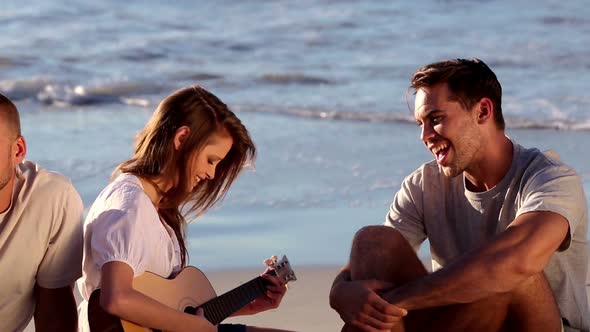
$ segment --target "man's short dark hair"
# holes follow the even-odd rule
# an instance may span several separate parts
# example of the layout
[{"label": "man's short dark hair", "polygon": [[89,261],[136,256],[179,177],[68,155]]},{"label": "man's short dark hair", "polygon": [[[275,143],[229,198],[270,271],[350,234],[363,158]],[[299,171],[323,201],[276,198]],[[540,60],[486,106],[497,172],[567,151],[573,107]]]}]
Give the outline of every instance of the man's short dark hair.
[{"label": "man's short dark hair", "polygon": [[441,83],[447,83],[452,99],[462,104],[463,107],[470,109],[485,96],[492,101],[494,109],[494,116],[497,127],[503,130],[505,126],[501,105],[502,88],[494,72],[481,60],[476,58],[471,59],[453,59],[429,64],[417,70],[414,74],[411,80],[411,87],[415,92],[421,88],[429,88]]},{"label": "man's short dark hair", "polygon": [[21,135],[20,117],[17,108],[11,100],[2,94],[0,92],[0,116],[7,124],[8,129],[12,131],[17,137]]}]

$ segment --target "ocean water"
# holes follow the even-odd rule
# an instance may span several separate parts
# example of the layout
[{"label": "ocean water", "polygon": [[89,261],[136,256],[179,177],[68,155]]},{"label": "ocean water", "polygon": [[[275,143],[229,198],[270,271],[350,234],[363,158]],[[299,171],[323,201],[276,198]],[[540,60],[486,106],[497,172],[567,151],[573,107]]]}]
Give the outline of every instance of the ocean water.
[{"label": "ocean water", "polygon": [[191,263],[207,270],[256,265],[272,254],[287,254],[294,264],[341,264],[346,260],[351,238],[360,226],[382,222],[390,203],[404,176],[431,158],[418,139],[419,133],[406,103],[406,91],[412,71],[427,63],[453,57],[479,57],[489,64],[500,79],[504,92],[503,108],[508,124],[508,135],[524,145],[555,150],[582,175],[586,192],[590,193],[590,112],[590,97],[586,92],[590,82],[590,10],[585,1],[489,1],[429,0],[420,2],[307,0],[299,1],[179,1],[172,5],[156,1],[128,2],[82,0],[74,2],[50,1],[5,1],[0,12],[0,91],[15,100],[21,112],[23,130],[29,146],[28,158],[70,176],[88,207],[107,182],[113,167],[130,156],[134,135],[142,127],[159,101],[173,90],[191,84],[202,84],[231,106],[250,129],[260,152],[254,169],[244,171],[222,204],[191,224],[188,229]]}]

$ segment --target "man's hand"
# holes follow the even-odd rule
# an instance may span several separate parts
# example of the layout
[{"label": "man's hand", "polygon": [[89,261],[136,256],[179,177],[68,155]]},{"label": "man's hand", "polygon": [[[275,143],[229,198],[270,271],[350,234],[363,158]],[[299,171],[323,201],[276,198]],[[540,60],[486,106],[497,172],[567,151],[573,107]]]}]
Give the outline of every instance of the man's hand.
[{"label": "man's hand", "polygon": [[353,326],[362,331],[372,332],[377,331],[389,331],[407,315],[407,310],[396,306],[385,301],[377,292],[393,287],[391,283],[384,282],[376,280],[361,280],[359,281],[346,281],[335,284],[332,288],[330,296],[331,305],[340,315],[344,322]]}]

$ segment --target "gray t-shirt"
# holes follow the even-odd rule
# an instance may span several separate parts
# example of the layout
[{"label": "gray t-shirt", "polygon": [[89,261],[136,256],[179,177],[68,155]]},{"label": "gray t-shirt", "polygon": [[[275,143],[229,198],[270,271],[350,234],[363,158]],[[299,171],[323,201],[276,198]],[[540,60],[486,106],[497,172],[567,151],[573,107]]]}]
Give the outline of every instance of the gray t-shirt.
[{"label": "gray t-shirt", "polygon": [[587,229],[588,225],[588,210],[581,180],[573,169],[563,164],[554,152],[543,153],[536,149],[526,149],[514,142],[514,158],[508,173],[495,187],[485,192],[472,192],[466,189],[464,176],[446,177],[435,161],[424,164],[405,179],[400,190],[396,195],[384,224],[398,229],[416,250],[428,238],[432,257],[433,270],[443,267],[470,250],[476,248],[504,230],[519,215],[533,211],[552,211],[565,217],[569,223],[569,234],[550,260],[544,271],[557,300],[562,316],[568,321],[570,326],[583,331],[589,331],[589,313],[585,285],[588,261]]}]

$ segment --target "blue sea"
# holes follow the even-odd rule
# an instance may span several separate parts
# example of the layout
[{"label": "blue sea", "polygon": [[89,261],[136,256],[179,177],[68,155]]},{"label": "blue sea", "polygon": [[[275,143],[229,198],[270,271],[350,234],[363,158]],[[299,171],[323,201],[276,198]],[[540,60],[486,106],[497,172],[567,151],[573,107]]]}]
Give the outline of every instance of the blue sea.
[{"label": "blue sea", "polygon": [[454,57],[480,57],[497,73],[504,90],[503,107],[508,124],[508,135],[523,145],[555,150],[582,175],[586,192],[590,194],[590,93],[590,7],[585,0],[558,1],[554,0],[479,0],[371,1],[335,0],[267,1],[260,0],[176,1],[18,1],[4,0],[0,14],[0,91],[12,98],[20,109],[24,134],[28,143],[28,158],[70,177],[88,208],[108,180],[113,167],[131,155],[133,140],[161,99],[179,87],[200,83],[230,105],[251,131],[260,153],[254,168],[244,171],[222,204],[189,225],[190,263],[206,270],[259,266],[266,256],[287,254],[293,265],[344,264],[354,232],[363,225],[381,223],[404,176],[432,157],[418,139],[419,133],[407,104],[406,94],[412,72],[426,63]]}]

